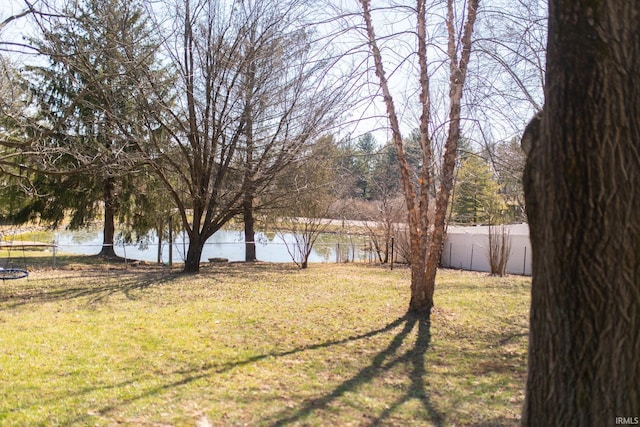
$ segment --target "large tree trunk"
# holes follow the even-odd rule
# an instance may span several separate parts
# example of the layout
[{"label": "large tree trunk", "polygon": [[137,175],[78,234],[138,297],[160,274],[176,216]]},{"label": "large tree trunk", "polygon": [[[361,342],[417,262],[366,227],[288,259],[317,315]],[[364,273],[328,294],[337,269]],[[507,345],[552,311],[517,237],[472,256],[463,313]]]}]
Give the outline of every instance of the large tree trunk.
[{"label": "large tree trunk", "polygon": [[412,261],[411,268],[411,297],[409,307],[410,312],[429,318],[431,310],[433,306],[433,296],[435,288],[435,280],[437,268],[427,268],[424,259],[416,263]]},{"label": "large tree trunk", "polygon": [[205,239],[202,239],[199,234],[194,232],[189,234],[189,243],[183,271],[185,273],[198,273],[200,268],[200,261],[204,247]]},{"label": "large tree trunk", "polygon": [[114,248],[115,226],[115,184],[114,179],[109,177],[104,179],[104,217],[103,240],[103,245],[99,255],[106,257],[116,257]]},{"label": "large tree trunk", "polygon": [[546,90],[546,104],[541,120],[534,119],[523,135],[523,147],[529,151],[524,182],[533,253],[533,273],[527,391],[522,423],[526,426],[606,426],[618,424],[616,417],[629,417],[636,422],[640,416],[640,78],[640,3],[627,0],[551,0],[550,8]]}]

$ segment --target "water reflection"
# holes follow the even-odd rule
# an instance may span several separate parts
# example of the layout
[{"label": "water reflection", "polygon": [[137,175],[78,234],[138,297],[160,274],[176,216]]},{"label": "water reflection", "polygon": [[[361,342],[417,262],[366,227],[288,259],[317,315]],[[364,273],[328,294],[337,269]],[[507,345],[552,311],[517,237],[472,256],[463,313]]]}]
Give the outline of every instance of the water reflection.
[{"label": "water reflection", "polygon": [[[364,261],[369,255],[365,250],[365,239],[361,236],[334,234],[325,233],[320,235],[309,258],[309,262],[332,262],[348,260]],[[219,230],[206,243],[200,261],[205,262],[210,258],[226,258],[232,261],[243,261],[245,256],[244,233],[237,230]],[[71,231],[67,230],[56,232],[55,239],[58,245],[58,252],[89,255],[98,254],[102,247],[103,238],[101,229],[96,228]],[[258,232],[256,236],[256,251],[258,260],[270,262],[292,262],[291,257],[287,249],[287,243],[292,252],[295,237],[292,233],[278,234],[271,232]],[[116,241],[115,251],[118,256],[130,259],[156,262],[158,258],[158,242],[157,235],[151,232],[140,243],[124,244],[121,239]],[[173,249],[173,262],[183,262],[188,246],[188,237],[182,233],[174,236]],[[169,242],[163,242],[161,246],[161,258],[164,263],[169,262]]]}]

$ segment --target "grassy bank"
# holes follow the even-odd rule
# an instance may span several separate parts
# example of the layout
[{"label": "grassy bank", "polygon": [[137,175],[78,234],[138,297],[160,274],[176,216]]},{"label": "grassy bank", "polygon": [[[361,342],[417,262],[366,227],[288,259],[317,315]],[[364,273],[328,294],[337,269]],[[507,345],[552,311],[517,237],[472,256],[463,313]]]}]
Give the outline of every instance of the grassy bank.
[{"label": "grassy bank", "polygon": [[443,425],[508,426],[517,424],[523,398],[529,281],[521,277],[491,278],[483,274],[444,271],[439,274],[436,308],[431,325],[404,316],[408,300],[408,271],[367,266],[324,264],[302,271],[288,265],[240,264],[206,267],[198,276],[187,276],[156,267],[103,266],[72,258],[64,269],[32,271],[28,279],[0,282],[0,425],[197,425],[355,425]]}]

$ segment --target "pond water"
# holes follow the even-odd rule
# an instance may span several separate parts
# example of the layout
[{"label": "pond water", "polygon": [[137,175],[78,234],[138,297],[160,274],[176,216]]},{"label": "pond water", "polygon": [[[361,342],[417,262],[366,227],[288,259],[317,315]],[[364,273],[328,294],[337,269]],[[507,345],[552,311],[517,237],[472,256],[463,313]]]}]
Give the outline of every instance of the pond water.
[{"label": "pond water", "polygon": [[[320,235],[309,258],[309,262],[365,261],[372,255],[364,248],[368,241],[362,236],[324,233]],[[230,261],[243,261],[245,256],[244,232],[236,230],[219,230],[206,242],[200,262],[206,262],[210,258],[226,258]],[[102,229],[93,228],[73,231],[67,230],[55,232],[55,238],[59,253],[94,255],[100,252],[103,240]],[[270,262],[293,262],[289,251],[294,251],[295,235],[290,233],[280,234],[270,232],[256,232],[256,252],[258,260]],[[145,237],[142,243],[124,244],[121,240],[116,238],[115,251],[117,255],[129,259],[156,262],[158,258],[158,236],[152,232]],[[183,262],[188,246],[188,237],[181,233],[173,237],[173,262]],[[163,263],[169,262],[169,242],[162,242],[161,257]]]}]

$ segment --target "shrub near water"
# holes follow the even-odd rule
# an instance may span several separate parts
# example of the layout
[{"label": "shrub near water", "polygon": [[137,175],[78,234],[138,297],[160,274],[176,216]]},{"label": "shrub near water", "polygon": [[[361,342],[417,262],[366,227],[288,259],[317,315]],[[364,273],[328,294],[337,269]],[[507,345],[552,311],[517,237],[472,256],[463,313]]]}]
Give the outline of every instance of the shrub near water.
[{"label": "shrub near water", "polygon": [[517,277],[491,278],[480,274],[443,271],[439,275],[432,325],[404,316],[409,296],[409,271],[366,266],[322,264],[304,271],[282,264],[233,265],[205,267],[200,275],[182,275],[156,267],[131,268],[88,265],[81,268],[32,272],[28,279],[2,284],[0,300],[0,425],[193,425],[197,422],[221,425],[516,425],[523,397],[529,279]]}]

